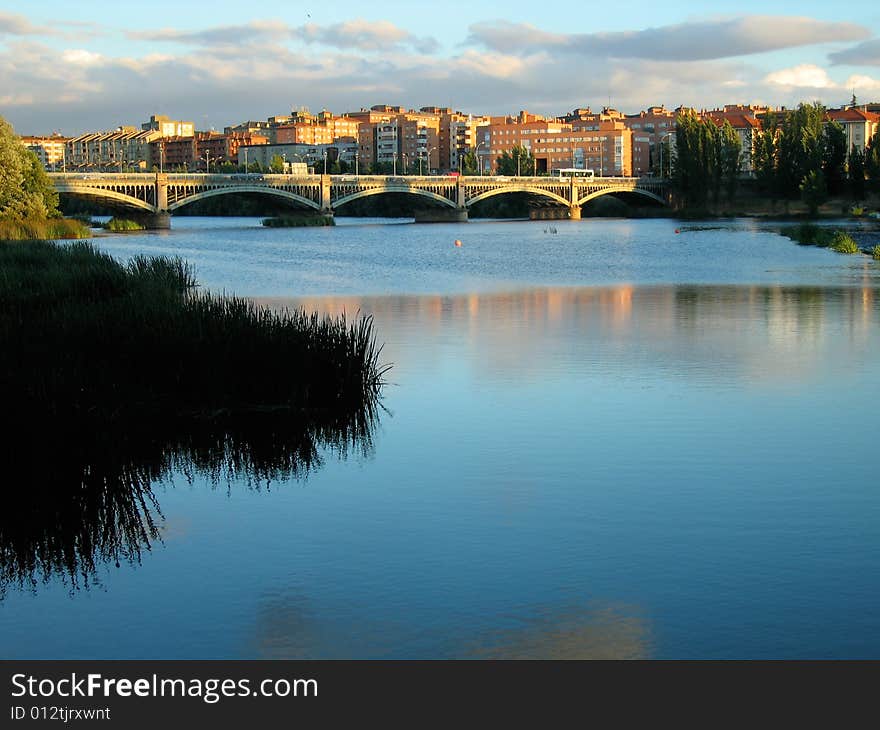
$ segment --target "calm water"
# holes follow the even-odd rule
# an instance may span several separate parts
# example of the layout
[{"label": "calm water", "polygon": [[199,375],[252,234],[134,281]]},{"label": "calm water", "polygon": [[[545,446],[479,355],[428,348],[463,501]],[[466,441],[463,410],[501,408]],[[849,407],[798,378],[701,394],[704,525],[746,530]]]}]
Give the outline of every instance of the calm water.
[{"label": "calm water", "polygon": [[267,304],[373,314],[386,360],[395,364],[371,442],[342,454],[328,447],[306,477],[261,479],[179,471],[156,480],[139,510],[155,521],[156,532],[126,559],[100,559],[84,579],[51,573],[24,584],[8,580],[0,604],[0,655],[5,658],[690,657],[880,657],[880,520],[876,417],[880,380],[880,263],[796,245],[752,221],[689,227],[672,221],[591,221],[420,226],[361,224],[325,229],[262,229],[254,219],[176,219],[171,233],[99,238],[100,247],[122,258],[138,253],[184,255],[207,287],[255,297]]}]

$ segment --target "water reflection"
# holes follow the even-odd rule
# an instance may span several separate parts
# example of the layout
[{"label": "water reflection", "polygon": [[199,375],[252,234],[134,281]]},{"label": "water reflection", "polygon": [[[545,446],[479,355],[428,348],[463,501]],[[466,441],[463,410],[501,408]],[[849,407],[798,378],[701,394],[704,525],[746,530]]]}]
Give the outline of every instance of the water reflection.
[{"label": "water reflection", "polygon": [[774,286],[709,286],[697,285],[583,288],[563,287],[455,296],[326,297],[297,299],[259,298],[260,303],[276,307],[303,306],[336,315],[361,311],[374,315],[386,341],[386,355],[403,370],[420,366],[446,343],[455,348],[465,347],[476,373],[488,380],[507,378],[542,380],[556,370],[570,369],[574,360],[591,368],[593,374],[603,374],[605,368],[620,369],[620,357],[627,357],[627,370],[641,372],[638,366],[667,374],[707,375],[717,382],[720,373],[751,383],[810,377],[817,369],[840,365],[825,356],[842,336],[854,354],[863,354],[875,333],[880,306],[872,280],[867,279],[862,287]]},{"label": "water reflection", "polygon": [[343,458],[351,452],[367,455],[372,451],[372,435],[377,419],[377,403],[370,402],[354,412],[286,412],[218,414],[200,419],[158,422],[100,423],[19,422],[15,435],[4,441],[0,454],[7,469],[8,485],[0,518],[0,599],[13,587],[33,589],[57,577],[75,589],[87,587],[97,580],[100,564],[136,563],[161,539],[164,517],[152,486],[181,477],[191,482],[198,476],[215,485],[242,482],[256,490],[272,483],[300,479],[321,466],[327,454]]},{"label": "water reflection", "polygon": [[471,646],[465,656],[478,659],[612,660],[650,658],[652,645],[650,628],[647,620],[633,607],[615,605],[589,605],[563,608],[557,607],[543,608],[521,619],[518,627],[488,632]]},{"label": "water reflection", "polygon": [[263,597],[258,609],[253,647],[258,658],[287,660],[365,658],[393,658],[401,655],[401,647],[405,645],[407,658],[518,659],[580,660],[585,659],[647,659],[653,655],[654,643],[650,621],[638,607],[594,600],[590,601],[507,608],[497,614],[437,623],[428,631],[399,618],[392,619],[393,606],[359,606],[348,604],[321,610],[301,591]]}]

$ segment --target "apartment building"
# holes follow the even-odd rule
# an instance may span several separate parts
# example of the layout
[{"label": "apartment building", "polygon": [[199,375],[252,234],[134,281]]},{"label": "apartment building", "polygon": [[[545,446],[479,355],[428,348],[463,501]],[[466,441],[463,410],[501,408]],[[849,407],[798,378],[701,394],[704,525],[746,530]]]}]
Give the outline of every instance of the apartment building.
[{"label": "apartment building", "polygon": [[274,141],[278,143],[316,145],[332,144],[338,140],[353,141],[357,139],[360,122],[347,116],[336,116],[324,109],[318,115],[312,115],[306,110],[301,110],[284,123],[276,126]]},{"label": "apartment building", "polygon": [[195,133],[193,122],[175,120],[171,120],[168,116],[162,115],[152,115],[149,121],[142,124],[141,131],[157,131],[161,137],[192,137]]},{"label": "apartment building", "polygon": [[159,130],[139,130],[132,126],[122,126],[113,131],[88,133],[67,140],[65,144],[65,166],[68,171],[77,170],[101,170],[105,171],[146,170],[151,164],[151,143],[162,135]]},{"label": "apartment building", "polygon": [[660,147],[665,144],[667,149],[674,149],[676,120],[679,110],[669,111],[662,105],[654,105],[634,115],[623,115],[613,110],[614,118],[619,119],[633,132],[633,175],[642,175],[659,168],[660,162]]},{"label": "apartment building", "polygon": [[329,173],[330,166],[339,160],[354,168],[358,163],[358,144],[354,141],[341,141],[333,144],[323,145],[311,145],[291,143],[283,143],[251,145],[240,145],[237,149],[237,160],[240,165],[258,163],[266,169],[276,156],[281,157],[286,167],[291,170],[291,165],[304,164],[314,169],[317,174],[323,173],[325,162]]},{"label": "apartment building", "polygon": [[456,171],[460,169],[463,157],[470,151],[476,149],[478,144],[478,128],[489,124],[489,117],[467,114],[444,107],[421,107],[419,112],[439,117],[438,137],[439,159],[438,166],[441,171]]},{"label": "apartment building", "polygon": [[348,117],[359,122],[357,141],[359,161],[362,170],[367,170],[374,164],[391,167],[392,173],[419,172],[426,174],[441,167],[440,138],[440,115],[433,112],[406,110],[402,107],[379,105],[371,108],[349,113]]},{"label": "apartment building", "polygon": [[873,136],[880,128],[880,114],[869,111],[865,108],[851,108],[831,110],[827,114],[827,119],[836,121],[842,125],[846,134],[847,150],[857,149],[863,152]]},{"label": "apartment building", "polygon": [[20,138],[21,143],[37,155],[44,169],[51,171],[60,171],[65,168],[65,152],[66,144],[70,138],[56,134],[49,136],[24,136]]},{"label": "apartment building", "polygon": [[526,148],[535,159],[535,170],[521,170],[521,174],[545,174],[566,168],[593,169],[597,175],[612,176],[630,176],[633,171],[633,133],[619,120],[607,115],[583,114],[571,117],[572,121],[548,120],[522,111],[518,117],[493,117],[485,132],[488,138],[489,158],[485,159],[481,149],[477,152],[481,162],[489,162],[485,169],[492,171],[497,170],[497,159],[505,152],[510,153],[517,145]]}]

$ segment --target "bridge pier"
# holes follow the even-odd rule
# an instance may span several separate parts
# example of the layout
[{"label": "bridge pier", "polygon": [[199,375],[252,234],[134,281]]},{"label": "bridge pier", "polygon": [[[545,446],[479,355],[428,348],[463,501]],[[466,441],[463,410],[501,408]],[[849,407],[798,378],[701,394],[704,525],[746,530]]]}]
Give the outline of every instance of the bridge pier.
[{"label": "bridge pier", "polygon": [[530,208],[529,213],[530,220],[581,220],[581,211],[580,206],[573,206],[569,208],[565,208],[561,206],[553,206],[551,207]]},{"label": "bridge pier", "polygon": [[452,222],[461,223],[468,221],[468,212],[466,208],[438,208],[434,209],[426,209],[415,212],[415,223],[448,223]]},{"label": "bridge pier", "polygon": [[170,213],[164,211],[152,213],[142,212],[129,214],[127,213],[122,216],[131,219],[141,224],[148,230],[166,230],[171,228],[171,217]]}]

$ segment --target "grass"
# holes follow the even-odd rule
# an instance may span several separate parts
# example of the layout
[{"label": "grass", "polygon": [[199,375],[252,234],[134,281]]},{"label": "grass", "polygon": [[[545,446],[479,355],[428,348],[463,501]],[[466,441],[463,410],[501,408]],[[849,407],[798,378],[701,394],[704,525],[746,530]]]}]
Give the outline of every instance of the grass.
[{"label": "grass", "polygon": [[844,254],[856,254],[861,253],[861,249],[851,236],[843,232],[837,231],[834,235],[830,247],[833,251]]},{"label": "grass", "polygon": [[800,224],[782,229],[782,234],[802,245],[813,245],[824,248],[830,248],[838,253],[851,254],[861,253],[861,249],[852,237],[844,231],[833,230],[810,223],[802,223]]},{"label": "grass", "polygon": [[145,226],[138,222],[128,219],[124,219],[113,217],[101,226],[105,229],[114,232],[123,232],[140,231],[145,230]]},{"label": "grass", "polygon": [[57,239],[82,239],[91,236],[89,228],[81,220],[62,218],[50,218],[48,219],[28,219],[24,220],[12,219],[0,219],[0,241],[52,240]]},{"label": "grass", "polygon": [[46,241],[0,245],[0,381],[5,401],[26,411],[44,411],[49,417],[97,414],[109,419],[133,414],[142,417],[274,409],[302,410],[351,408],[378,396],[383,376],[371,318],[328,318],[298,310],[279,314],[258,307],[248,300],[198,293],[190,266],[179,259],[138,257],[125,266],[86,243],[60,246]]},{"label": "grass", "polygon": [[333,216],[329,215],[305,215],[297,216],[281,216],[266,218],[262,220],[262,225],[268,227],[280,228],[291,227],[335,226],[335,220]]}]

